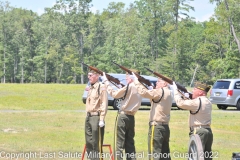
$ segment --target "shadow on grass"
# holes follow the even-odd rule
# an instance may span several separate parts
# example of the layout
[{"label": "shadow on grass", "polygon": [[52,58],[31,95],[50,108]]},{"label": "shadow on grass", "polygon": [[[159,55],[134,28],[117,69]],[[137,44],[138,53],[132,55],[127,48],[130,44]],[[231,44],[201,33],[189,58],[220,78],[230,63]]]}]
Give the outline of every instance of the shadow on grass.
[{"label": "shadow on grass", "polygon": [[219,109],[219,111],[222,111],[231,112],[229,111],[234,112],[240,112],[240,110],[238,110],[235,108],[230,108],[232,109],[227,109],[225,110]]},{"label": "shadow on grass", "polygon": [[[150,110],[150,106],[141,106],[138,111],[149,111]],[[177,108],[178,107],[173,107],[172,106],[171,111],[175,111],[182,110]],[[115,110],[116,112],[115,108],[114,110],[112,106],[110,106],[109,105],[108,110],[110,110],[114,111]]]}]

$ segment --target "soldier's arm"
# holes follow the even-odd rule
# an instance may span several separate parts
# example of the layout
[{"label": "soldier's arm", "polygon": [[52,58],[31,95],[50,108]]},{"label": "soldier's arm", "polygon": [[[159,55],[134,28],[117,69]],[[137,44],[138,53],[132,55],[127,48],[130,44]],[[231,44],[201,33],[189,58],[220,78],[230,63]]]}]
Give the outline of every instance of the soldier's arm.
[{"label": "soldier's arm", "polygon": [[162,91],[160,91],[161,93],[157,93],[156,90],[149,90],[145,87],[137,80],[135,80],[134,83],[138,91],[138,92],[142,97],[152,99],[159,98],[159,94],[163,94],[162,93]]},{"label": "soldier's arm", "polygon": [[176,103],[178,107],[184,109],[193,111],[197,111],[197,110],[199,106],[199,100],[197,99],[187,100],[183,99],[181,94],[176,90],[174,90],[174,98]]},{"label": "soldier's arm", "polygon": [[107,113],[108,105],[108,97],[107,93],[106,88],[103,84],[101,87],[100,102],[100,120],[104,120]]},{"label": "soldier's arm", "polygon": [[116,99],[121,98],[124,96],[127,88],[127,86],[124,87],[116,90],[112,89],[114,88],[109,84],[105,84],[105,85],[107,89],[107,93],[112,97]]}]

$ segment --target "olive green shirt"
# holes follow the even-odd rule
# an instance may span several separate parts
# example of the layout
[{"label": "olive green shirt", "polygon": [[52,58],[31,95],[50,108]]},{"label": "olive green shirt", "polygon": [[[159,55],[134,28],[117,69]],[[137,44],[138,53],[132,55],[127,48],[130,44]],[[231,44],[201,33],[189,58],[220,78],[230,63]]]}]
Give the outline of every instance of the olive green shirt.
[{"label": "olive green shirt", "polygon": [[107,112],[108,105],[108,101],[106,89],[105,85],[99,82],[97,82],[93,85],[91,85],[89,90],[88,93],[86,101],[86,112],[100,112],[100,120],[104,120],[105,117]]},{"label": "olive green shirt", "polygon": [[130,83],[127,90],[127,85],[122,88],[118,89],[119,90],[114,90],[112,86],[110,84],[106,85],[107,87],[107,91],[109,95],[116,99],[118,99],[124,97],[125,93],[126,93],[125,99],[121,101],[121,106],[120,111],[125,111],[130,112],[134,115],[140,107],[141,105],[141,101],[142,99],[140,95],[138,94],[137,89],[133,83]]},{"label": "olive green shirt", "polygon": [[193,99],[185,100],[182,98],[180,93],[176,90],[174,90],[174,96],[176,103],[178,107],[184,109],[189,110],[193,113],[194,113],[198,110],[199,106],[200,103],[199,98],[201,99],[201,107],[198,113],[196,114],[190,114],[189,117],[189,127],[203,125],[211,125],[211,120],[212,104],[206,96],[201,96],[197,98]]},{"label": "olive green shirt", "polygon": [[[149,90],[144,87],[138,80],[135,80],[134,83],[136,86],[138,90],[138,92],[142,97],[149,98],[151,102],[150,116],[149,119],[150,122],[154,121],[158,122],[169,123],[170,118],[170,114],[172,103],[172,99],[171,92],[168,87],[165,87],[157,89]],[[162,97],[161,102],[155,103],[152,101],[158,102],[161,97]],[[164,94],[163,94],[163,90],[164,90]]]}]

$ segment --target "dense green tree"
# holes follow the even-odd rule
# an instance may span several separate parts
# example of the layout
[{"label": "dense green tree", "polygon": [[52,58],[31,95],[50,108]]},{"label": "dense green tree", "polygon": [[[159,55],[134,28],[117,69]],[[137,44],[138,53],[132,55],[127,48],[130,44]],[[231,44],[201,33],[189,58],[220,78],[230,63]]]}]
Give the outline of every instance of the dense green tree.
[{"label": "dense green tree", "polygon": [[8,70],[10,63],[9,64],[10,59],[8,43],[11,38],[12,34],[11,33],[11,26],[13,22],[11,17],[10,14],[12,8],[9,4],[8,2],[1,2],[0,0],[0,24],[1,24],[0,28],[1,32],[0,37],[1,42],[0,44],[1,62],[0,64],[2,69],[1,70],[0,74],[1,78],[1,82],[5,83],[6,81],[6,76],[10,75],[9,74]]},{"label": "dense green tree", "polygon": [[29,83],[84,83],[87,79],[86,74],[87,68],[82,66],[80,62],[84,62],[107,72],[123,73],[123,71],[111,63],[112,60],[129,68],[135,68],[140,70],[143,74],[150,75],[144,68],[148,67],[185,85],[192,85],[194,81],[199,80],[212,84],[217,78],[235,78],[240,76],[239,55],[239,35],[240,37],[239,15],[240,9],[237,0],[209,0],[217,4],[215,11],[214,17],[205,22],[195,22],[193,18],[188,15],[188,11],[192,9],[188,4],[189,0],[138,0],[128,6],[121,2],[116,3],[114,2],[109,3],[108,7],[101,12],[94,13],[90,12],[91,4],[91,0],[58,0],[53,8],[46,8],[43,14],[39,15],[29,10],[11,7],[9,3],[0,1],[0,70],[1,82]]},{"label": "dense green tree", "polygon": [[[74,55],[74,60],[73,64],[75,64],[72,69],[73,73],[72,76],[72,80],[75,84],[77,81],[77,76],[81,75],[80,76],[81,83],[84,83],[84,75],[79,68],[83,69],[83,65],[79,66],[80,64],[79,62],[84,61],[85,53],[87,50],[85,47],[85,40],[88,34],[88,24],[87,22],[90,15],[91,0],[59,0],[55,6],[54,5],[54,10],[63,12],[65,20],[65,24],[67,25],[68,31],[69,36],[71,36],[70,43],[71,46],[75,47],[77,51],[77,55]],[[75,61],[77,57],[79,65],[78,63],[77,65]]]}]

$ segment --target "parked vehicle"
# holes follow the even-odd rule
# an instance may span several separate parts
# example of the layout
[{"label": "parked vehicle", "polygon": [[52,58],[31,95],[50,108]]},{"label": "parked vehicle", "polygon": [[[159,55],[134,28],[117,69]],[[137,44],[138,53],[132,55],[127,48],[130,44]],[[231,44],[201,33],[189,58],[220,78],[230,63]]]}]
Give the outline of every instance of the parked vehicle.
[{"label": "parked vehicle", "polygon": [[214,84],[210,92],[210,101],[214,104],[216,104],[219,109],[223,109],[224,110],[228,108],[229,107],[236,107],[239,111],[240,109],[240,79],[218,79]]},{"label": "parked vehicle", "polygon": [[[117,110],[119,109],[121,100],[120,99],[116,99],[112,98],[109,94],[108,96],[108,104],[109,106],[113,106],[114,109]],[[112,73],[108,74],[114,77],[117,78],[121,81],[122,84],[127,84],[126,78],[126,74],[121,74]],[[88,81],[88,84],[87,84],[82,97],[83,103],[86,104],[87,92],[88,94],[89,87],[90,85]],[[157,78],[155,77],[143,75],[140,75],[143,77],[147,79],[156,86]],[[150,100],[146,98],[142,98],[142,100],[141,105],[144,106],[150,106],[151,104],[150,105]],[[173,93],[172,92],[172,97],[173,101],[172,105],[173,107],[177,107],[173,97]],[[112,85],[115,90],[117,88],[113,85]],[[102,81],[100,76],[99,82],[100,81]]]}]

